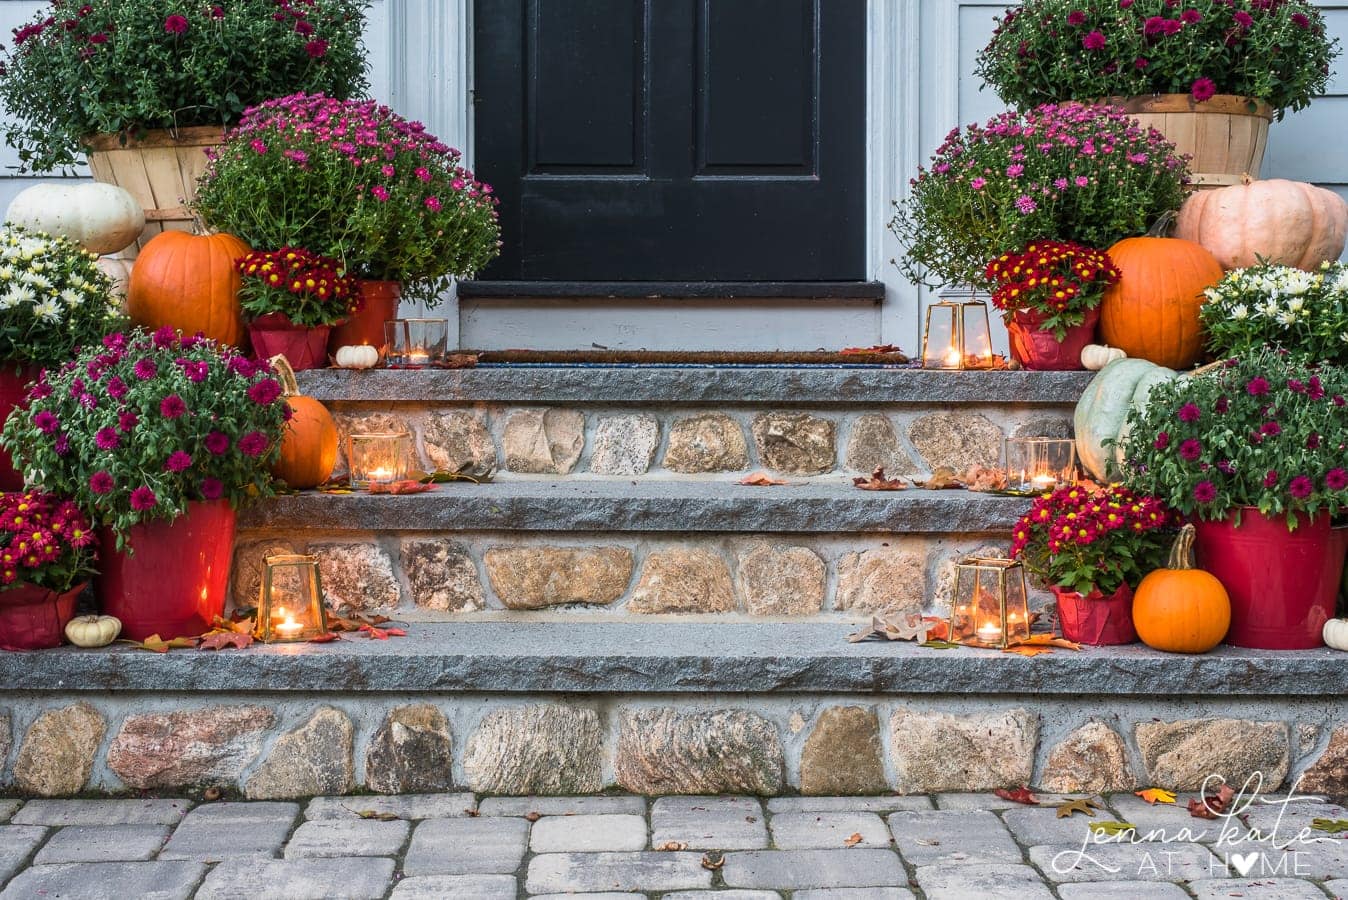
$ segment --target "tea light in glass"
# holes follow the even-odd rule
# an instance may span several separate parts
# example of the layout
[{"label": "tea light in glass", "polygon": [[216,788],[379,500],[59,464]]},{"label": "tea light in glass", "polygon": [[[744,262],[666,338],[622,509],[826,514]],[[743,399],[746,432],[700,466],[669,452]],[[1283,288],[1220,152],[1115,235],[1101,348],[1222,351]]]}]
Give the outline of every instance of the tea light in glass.
[{"label": "tea light in glass", "polygon": [[281,554],[265,557],[253,636],[265,643],[306,641],[322,634],[327,630],[322,591],[317,559],[312,556],[296,554]]},{"label": "tea light in glass", "polygon": [[967,296],[943,295],[941,301],[928,306],[922,348],[922,368],[955,370],[991,368],[994,364],[987,304],[969,292]]},{"label": "tea light in glass", "polygon": [[1075,440],[1069,439],[1034,437],[1030,438],[1007,438],[1004,450],[1008,490],[1038,493],[1053,490],[1059,485],[1072,483],[1076,478]]},{"label": "tea light in glass", "polygon": [[386,354],[386,364],[391,367],[414,368],[436,365],[443,361],[447,351],[448,333],[448,320],[441,318],[412,318],[394,320],[385,322]]},{"label": "tea light in glass", "polygon": [[956,564],[956,581],[949,628],[950,641],[973,646],[1002,649],[1029,638],[1030,624],[1025,573],[1021,563],[1009,559],[969,557]]},{"label": "tea light in glass", "polygon": [[389,484],[406,479],[411,451],[411,435],[404,432],[350,434],[347,443],[347,454],[351,487],[356,490],[368,490],[371,484]]}]

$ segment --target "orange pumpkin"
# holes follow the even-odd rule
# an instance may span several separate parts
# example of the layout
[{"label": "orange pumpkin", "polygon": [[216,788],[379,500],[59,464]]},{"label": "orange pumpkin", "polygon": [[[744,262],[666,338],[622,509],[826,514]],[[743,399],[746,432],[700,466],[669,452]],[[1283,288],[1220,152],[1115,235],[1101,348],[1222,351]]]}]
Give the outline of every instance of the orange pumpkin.
[{"label": "orange pumpkin", "polygon": [[1230,626],[1231,608],[1227,591],[1216,577],[1207,572],[1194,568],[1192,548],[1195,537],[1194,525],[1185,525],[1173,545],[1167,567],[1153,571],[1143,578],[1133,597],[1133,619],[1135,628],[1142,641],[1152,648],[1174,653],[1204,653],[1219,644]]},{"label": "orange pumpkin", "polygon": [[1195,242],[1174,238],[1140,237],[1122,239],[1108,250],[1122,277],[1106,290],[1101,308],[1100,335],[1105,344],[1122,349],[1129,356],[1177,370],[1190,367],[1201,359],[1203,342],[1199,309],[1205,300],[1204,291],[1222,280],[1223,268],[1210,252]]},{"label": "orange pumpkin", "polygon": [[278,459],[271,469],[272,474],[292,488],[299,490],[312,489],[326,482],[331,476],[336,464],[338,441],[337,427],[330,413],[319,401],[301,394],[292,368],[284,356],[277,355],[270,360],[270,364],[280,379],[285,397],[292,414],[281,442]]},{"label": "orange pumpkin", "polygon": [[168,325],[188,335],[200,333],[223,344],[238,346],[244,335],[242,312],[238,298],[241,281],[234,262],[250,252],[248,244],[230,234],[196,235],[179,231],[166,231],[152,238],[141,250],[132,269],[127,290],[127,312],[134,323],[153,329]]}]

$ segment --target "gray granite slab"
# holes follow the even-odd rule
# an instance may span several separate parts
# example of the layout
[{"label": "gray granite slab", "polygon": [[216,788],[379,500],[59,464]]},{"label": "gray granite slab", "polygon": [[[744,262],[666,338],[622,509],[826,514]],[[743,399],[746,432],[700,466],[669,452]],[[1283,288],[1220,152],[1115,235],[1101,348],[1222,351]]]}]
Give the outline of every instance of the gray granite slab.
[{"label": "gray granite slab", "polygon": [[100,825],[66,827],[53,834],[34,859],[34,865],[150,860],[154,858],[168,839],[170,827],[161,825]]},{"label": "gray granite slab", "polygon": [[468,816],[475,808],[476,800],[472,793],[452,794],[409,794],[386,796],[370,796],[352,797],[342,796],[316,797],[309,802],[305,809],[305,818],[309,820],[330,819],[360,820],[360,813],[392,814],[402,819],[414,820]]},{"label": "gray granite slab", "polygon": [[11,818],[14,824],[58,826],[82,825],[101,826],[134,824],[151,825],[174,825],[182,821],[192,807],[192,801],[184,799],[32,799]]},{"label": "gray granite slab", "polygon": [[35,866],[25,870],[12,880],[0,896],[4,900],[26,900],[30,898],[46,898],[50,900],[104,900],[128,898],[151,898],[155,900],[188,900],[207,868],[202,863],[187,861],[138,861]]},{"label": "gray granite slab", "polygon": [[231,860],[214,867],[195,896],[200,900],[261,900],[265,898],[292,900],[378,900],[388,893],[394,870],[394,860],[362,857],[341,859]]}]

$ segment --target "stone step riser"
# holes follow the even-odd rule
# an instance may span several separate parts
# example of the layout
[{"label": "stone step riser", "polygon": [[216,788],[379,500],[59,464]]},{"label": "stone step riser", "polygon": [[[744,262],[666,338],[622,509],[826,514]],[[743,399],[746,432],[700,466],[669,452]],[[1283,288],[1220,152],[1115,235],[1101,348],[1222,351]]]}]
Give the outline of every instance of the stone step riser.
[{"label": "stone step riser", "polygon": [[1258,771],[1268,792],[1299,783],[1300,793],[1348,794],[1348,702],[1318,698],[1203,699],[901,695],[868,698],[822,695],[673,696],[612,694],[577,696],[416,693],[393,697],[355,694],[77,694],[42,692],[0,696],[0,781],[27,795],[66,796],[87,792],[180,791],[214,785],[259,799],[357,792],[414,793],[469,788],[482,793],[511,795],[591,793],[614,786],[634,793],[921,794],[1031,785],[1060,792],[1130,791],[1147,785],[1194,791],[1214,773],[1239,784]]},{"label": "stone step riser", "polygon": [[[307,552],[317,556],[330,604],[392,615],[413,614],[420,620],[470,620],[529,611],[562,611],[607,619],[639,621],[654,613],[713,614],[729,618],[800,619],[843,616],[858,620],[880,611],[948,613],[953,586],[953,562],[971,554],[1005,554],[1008,542],[1006,535],[809,535],[589,533],[537,534],[498,532],[369,534],[272,529],[242,532],[236,544],[232,598],[237,607],[253,606],[257,600],[261,559],[272,553]],[[1051,598],[1036,591],[1031,604],[1042,609]]]}]

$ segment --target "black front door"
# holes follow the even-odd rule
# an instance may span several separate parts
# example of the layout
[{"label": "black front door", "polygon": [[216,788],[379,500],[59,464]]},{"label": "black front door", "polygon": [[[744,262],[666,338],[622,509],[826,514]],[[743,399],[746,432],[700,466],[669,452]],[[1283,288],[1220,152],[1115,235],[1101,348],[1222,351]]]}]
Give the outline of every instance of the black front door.
[{"label": "black front door", "polygon": [[477,173],[499,192],[504,245],[500,259],[483,274],[484,278],[555,281],[778,281],[861,280],[864,276],[865,86],[865,0],[475,0],[475,150]]}]

